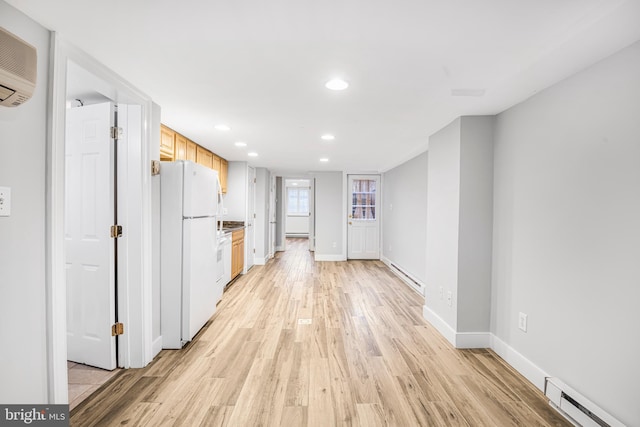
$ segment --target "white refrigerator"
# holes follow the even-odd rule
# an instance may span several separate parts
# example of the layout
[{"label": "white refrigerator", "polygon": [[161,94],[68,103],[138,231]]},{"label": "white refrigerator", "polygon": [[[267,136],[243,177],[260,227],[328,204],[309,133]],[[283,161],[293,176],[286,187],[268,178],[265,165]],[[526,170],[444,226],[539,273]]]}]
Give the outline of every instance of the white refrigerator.
[{"label": "white refrigerator", "polygon": [[161,194],[161,257],[160,298],[162,347],[166,349],[179,349],[190,341],[215,312],[217,302],[221,299],[223,290],[216,281],[222,267],[217,261],[217,232],[219,179],[216,171],[190,161],[176,161],[174,162],[161,162],[160,174]]}]

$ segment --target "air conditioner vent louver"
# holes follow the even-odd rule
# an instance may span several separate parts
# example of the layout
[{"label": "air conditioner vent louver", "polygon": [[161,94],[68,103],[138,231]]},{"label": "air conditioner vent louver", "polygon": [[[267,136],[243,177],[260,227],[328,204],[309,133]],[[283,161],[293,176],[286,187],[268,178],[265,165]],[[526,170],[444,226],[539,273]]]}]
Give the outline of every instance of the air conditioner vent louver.
[{"label": "air conditioner vent louver", "polygon": [[36,48],[1,27],[0,26],[0,105],[13,107],[21,104],[27,101],[32,95],[36,85],[37,77],[37,53]]}]

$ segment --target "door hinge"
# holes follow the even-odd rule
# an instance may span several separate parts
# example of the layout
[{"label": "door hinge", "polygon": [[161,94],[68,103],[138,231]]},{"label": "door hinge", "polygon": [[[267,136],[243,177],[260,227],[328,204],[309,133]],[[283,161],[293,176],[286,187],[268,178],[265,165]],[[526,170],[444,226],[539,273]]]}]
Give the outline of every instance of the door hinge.
[{"label": "door hinge", "polygon": [[119,322],[112,325],[112,336],[123,335],[124,333],[124,324]]},{"label": "door hinge", "polygon": [[256,217],[256,214],[254,212],[253,216],[255,220]]},{"label": "door hinge", "polygon": [[256,183],[257,183],[257,178],[254,178],[253,182]]},{"label": "door hinge", "polygon": [[110,128],[110,134],[112,139],[119,139],[123,132],[122,128],[114,126]]},{"label": "door hinge", "polygon": [[117,238],[122,237],[123,230],[122,226],[118,225],[112,225],[111,228],[111,238]]},{"label": "door hinge", "polygon": [[256,251],[254,247],[253,251],[254,255]]},{"label": "door hinge", "polygon": [[152,176],[155,176],[160,174],[160,162],[157,160],[152,160],[151,168],[151,172]]}]

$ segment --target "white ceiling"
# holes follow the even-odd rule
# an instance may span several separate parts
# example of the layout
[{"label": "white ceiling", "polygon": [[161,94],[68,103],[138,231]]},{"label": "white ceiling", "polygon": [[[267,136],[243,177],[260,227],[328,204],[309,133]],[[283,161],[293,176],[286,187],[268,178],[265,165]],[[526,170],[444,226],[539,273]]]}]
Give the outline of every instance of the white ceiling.
[{"label": "white ceiling", "polygon": [[[162,107],[162,122],[229,160],[246,160],[255,165],[289,173],[327,170],[384,171],[427,149],[428,137],[459,115],[496,114],[579,70],[640,39],[640,0],[321,0],[192,0],[180,2],[165,0],[118,0],[102,1],[70,0],[5,0],[88,53],[135,85]],[[334,92],[324,88],[324,82],[338,75],[351,83],[346,91]],[[452,96],[452,90],[484,90],[484,96]],[[213,128],[223,122],[233,129],[223,133]],[[324,132],[336,135],[330,143],[319,139]],[[249,145],[242,149],[234,146],[235,141],[244,141]],[[257,151],[258,158],[247,158],[247,151]],[[328,163],[319,163],[319,157],[329,157]]]}]

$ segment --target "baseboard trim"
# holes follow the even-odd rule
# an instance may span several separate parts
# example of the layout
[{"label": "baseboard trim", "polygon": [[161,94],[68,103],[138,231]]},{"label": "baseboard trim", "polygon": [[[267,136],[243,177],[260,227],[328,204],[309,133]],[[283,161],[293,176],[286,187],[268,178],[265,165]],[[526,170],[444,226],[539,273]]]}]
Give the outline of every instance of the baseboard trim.
[{"label": "baseboard trim", "polygon": [[456,334],[455,330],[438,315],[435,312],[425,305],[423,308],[423,316],[430,324],[436,328],[441,335],[455,347],[456,343]]},{"label": "baseboard trim", "polygon": [[344,256],[340,254],[336,255],[324,254],[319,254],[315,253],[314,258],[315,261],[323,262],[324,261],[334,261],[332,262],[346,261],[345,257]]},{"label": "baseboard trim", "polygon": [[546,372],[532,362],[512,347],[493,334],[491,334],[491,349],[503,359],[511,366],[539,389],[544,392],[545,378],[549,376]]},{"label": "baseboard trim", "polygon": [[461,349],[486,348],[490,348],[491,344],[491,334],[488,332],[456,332],[456,348]]},{"label": "baseboard trim", "polygon": [[423,317],[433,326],[437,329],[439,333],[457,349],[486,348],[490,348],[491,344],[491,334],[488,332],[457,332],[435,312],[425,305],[423,308]]},{"label": "baseboard trim", "polygon": [[161,335],[154,340],[153,339],[152,346],[152,360],[162,349],[162,335]]}]

